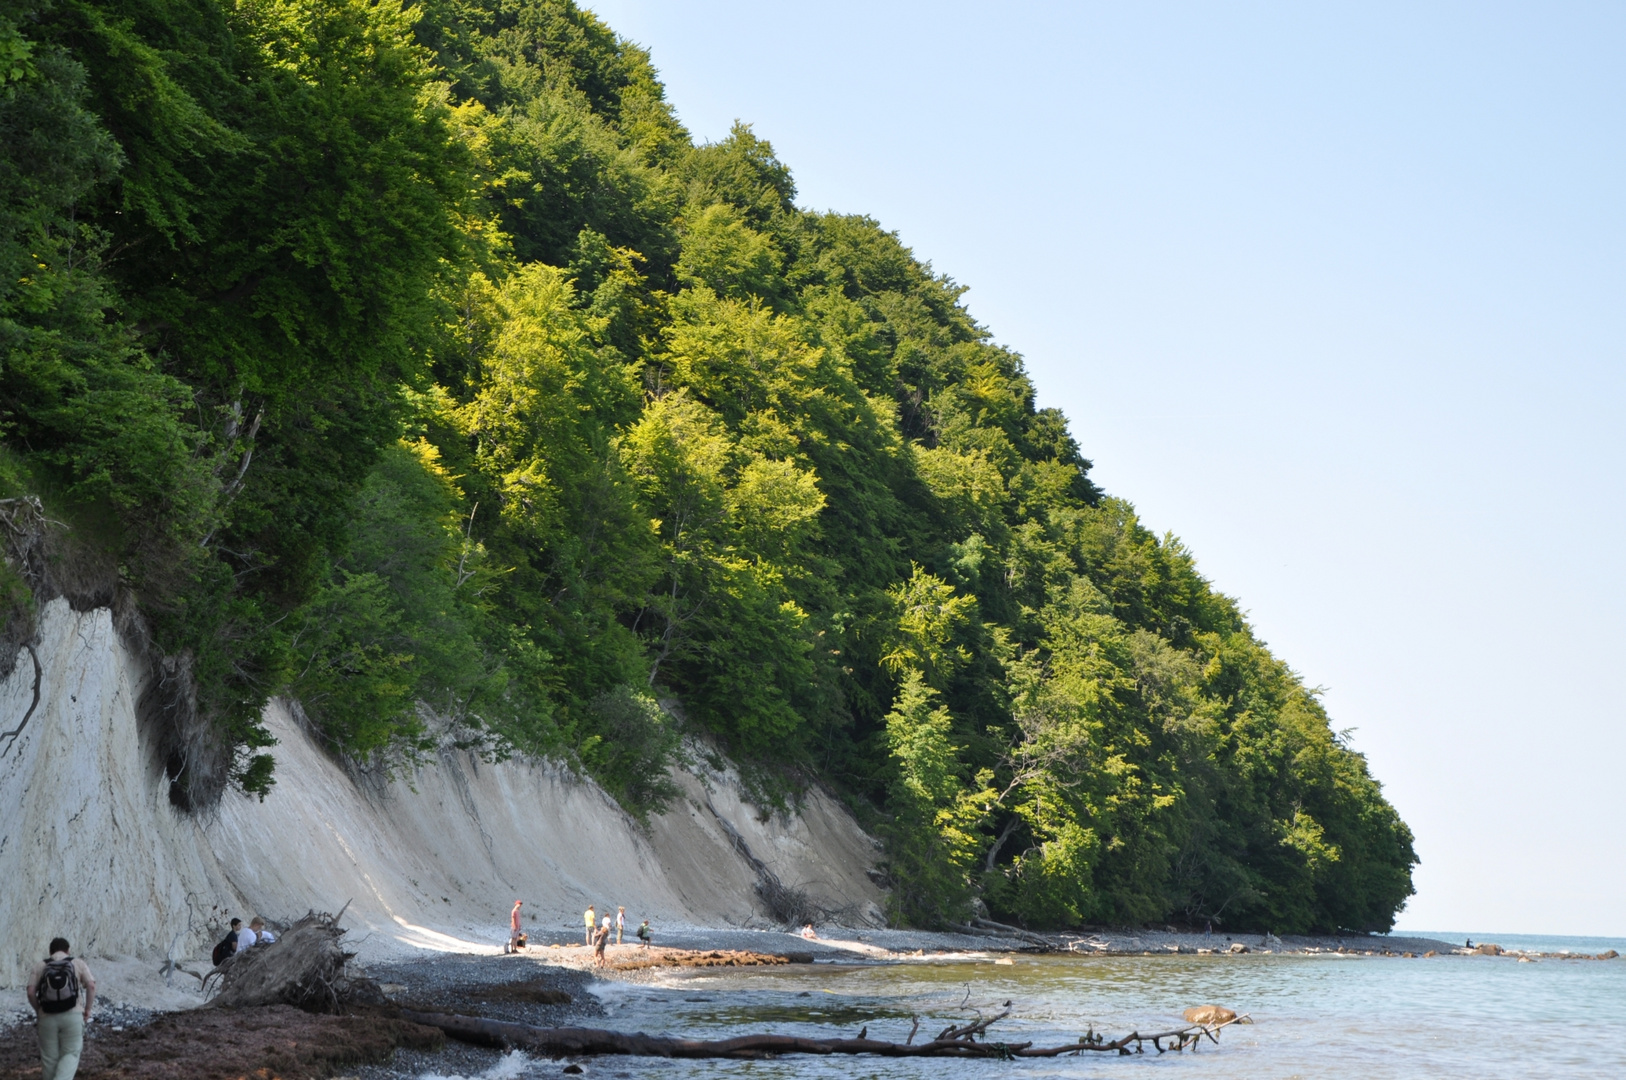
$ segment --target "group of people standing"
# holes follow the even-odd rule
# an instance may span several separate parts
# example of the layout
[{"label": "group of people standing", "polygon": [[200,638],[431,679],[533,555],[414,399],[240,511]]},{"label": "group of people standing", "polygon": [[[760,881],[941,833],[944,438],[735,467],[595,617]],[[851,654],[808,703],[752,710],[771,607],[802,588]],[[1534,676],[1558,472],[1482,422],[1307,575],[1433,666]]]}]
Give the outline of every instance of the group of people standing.
[{"label": "group of people standing", "polygon": [[[603,966],[607,963],[606,950],[613,930],[616,945],[622,944],[625,928],[625,907],[618,907],[613,918],[607,914],[600,919],[595,905],[590,904],[584,913],[585,944],[594,949],[594,966]],[[510,934],[504,952],[514,952],[526,947],[528,936],[522,931],[521,918],[522,900],[516,899],[510,915]],[[644,919],[634,933],[645,949],[652,943],[652,933],[648,919]]]},{"label": "group of people standing", "polygon": [[[603,966],[607,963],[605,951],[609,942],[612,926],[611,916],[603,915],[601,923],[596,925],[596,905],[590,904],[584,913],[585,943],[594,949],[594,966]],[[615,941],[617,945],[622,944],[625,925],[625,907],[618,907],[613,922]],[[648,919],[644,919],[635,933],[645,949],[651,945],[652,935]]]}]

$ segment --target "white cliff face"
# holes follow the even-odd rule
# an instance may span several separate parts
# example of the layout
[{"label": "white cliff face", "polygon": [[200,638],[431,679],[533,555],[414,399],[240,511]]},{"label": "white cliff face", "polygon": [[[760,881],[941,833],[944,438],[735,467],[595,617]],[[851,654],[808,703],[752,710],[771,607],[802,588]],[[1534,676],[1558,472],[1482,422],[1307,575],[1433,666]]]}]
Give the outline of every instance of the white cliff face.
[{"label": "white cliff face", "polygon": [[[238,901],[210,853],[199,824],[170,806],[161,764],[135,723],[135,707],[145,675],[117,640],[107,608],[77,614],[60,598],[47,606],[40,620],[40,702],[23,731],[0,760],[0,984],[17,985],[54,935],[66,936],[82,954],[163,956],[175,935],[186,930],[188,903],[206,914],[210,904]],[[25,654],[0,689],[0,731],[16,728],[32,701],[35,671]]]},{"label": "white cliff face", "polygon": [[[0,984],[15,985],[52,935],[63,934],[84,954],[161,958],[180,934],[179,956],[207,952],[210,911],[283,920],[351,903],[345,920],[365,954],[424,948],[462,951],[500,945],[514,898],[522,899],[534,929],[578,928],[585,904],[626,906],[630,924],[647,917],[662,925],[766,924],[754,891],[760,872],[740,849],[824,908],[861,922],[878,919],[881,894],[865,874],[880,853],[849,815],[823,793],[810,793],[799,813],[759,819],[731,773],[678,774],[681,797],[644,830],[595,785],[553,764],[515,761],[492,765],[456,751],[376,792],[360,787],[301,730],[282,703],[273,703],[264,719],[276,738],[276,787],[265,801],[229,793],[216,810],[192,817],[169,805],[167,779],[135,712],[145,673],[118,641],[106,609],[77,614],[59,599],[41,613],[41,704],[0,766]],[[32,698],[34,667],[25,655],[0,689],[0,732],[15,727]]]}]

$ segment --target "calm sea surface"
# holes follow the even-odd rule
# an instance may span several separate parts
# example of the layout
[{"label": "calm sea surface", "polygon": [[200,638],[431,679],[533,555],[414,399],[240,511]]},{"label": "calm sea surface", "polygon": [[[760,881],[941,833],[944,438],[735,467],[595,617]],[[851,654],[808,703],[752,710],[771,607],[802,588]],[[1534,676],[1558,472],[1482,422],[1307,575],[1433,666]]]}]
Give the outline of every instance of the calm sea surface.
[{"label": "calm sea surface", "polygon": [[[1103,1054],[1010,1063],[797,1056],[764,1062],[685,1062],[628,1058],[600,1059],[587,1065],[590,1075],[668,1080],[696,1077],[852,1077],[947,1078],[1000,1076],[1129,1078],[1144,1075],[1225,1078],[1328,1077],[1626,1077],[1626,961],[1552,960],[1524,963],[1508,958],[1445,956],[1415,959],[1322,955],[1101,957],[1016,957],[1010,966],[975,960],[863,966],[823,965],[688,974],[656,985],[605,984],[606,1028],[711,1038],[761,1031],[850,1038],[867,1024],[870,1037],[903,1041],[916,1014],[928,1035],[971,1012],[962,1003],[998,1011],[1010,999],[1012,1015],[993,1029],[1007,1041],[1033,1040],[1040,1045],[1070,1043],[1090,1027],[1109,1036],[1179,1027],[1183,1008],[1216,1002],[1252,1015],[1254,1025],[1229,1027],[1200,1052],[1124,1057]],[[1472,935],[1508,947],[1545,951],[1626,951],[1622,939]],[[559,1075],[559,1063],[513,1056],[487,1075],[490,1079]],[[1436,935],[1460,943],[1466,934]]]}]

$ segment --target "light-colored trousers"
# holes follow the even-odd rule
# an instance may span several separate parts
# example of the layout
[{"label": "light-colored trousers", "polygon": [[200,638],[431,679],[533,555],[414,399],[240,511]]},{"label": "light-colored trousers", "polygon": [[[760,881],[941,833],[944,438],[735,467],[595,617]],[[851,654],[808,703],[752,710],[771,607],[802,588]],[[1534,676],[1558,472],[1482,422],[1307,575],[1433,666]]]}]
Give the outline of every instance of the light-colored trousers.
[{"label": "light-colored trousers", "polygon": [[78,1068],[83,1047],[84,1021],[82,1008],[77,1006],[64,1013],[38,1013],[38,1033],[42,1063],[42,1080],[73,1080]]}]

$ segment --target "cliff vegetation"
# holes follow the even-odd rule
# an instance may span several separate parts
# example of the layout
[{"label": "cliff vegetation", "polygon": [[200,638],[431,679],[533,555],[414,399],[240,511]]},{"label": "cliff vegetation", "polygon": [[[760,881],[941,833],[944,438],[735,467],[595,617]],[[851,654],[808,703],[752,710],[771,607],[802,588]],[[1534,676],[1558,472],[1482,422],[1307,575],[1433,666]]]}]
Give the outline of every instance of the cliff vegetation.
[{"label": "cliff vegetation", "polygon": [[1255,637],[1233,600],[1212,588],[1178,539],[1149,532],[1128,502],[1100,491],[1062,414],[1037,407],[1022,361],[968,315],[960,292],[873,219],[801,208],[790,169],[748,124],[716,143],[697,144],[677,119],[647,54],[566,0],[37,0],[10,0],[0,25],[0,499],[41,498],[56,554],[23,559],[13,530],[0,600],[17,641],[52,578],[92,579],[144,629],[171,715],[190,719],[170,761],[178,803],[207,803],[229,784],[265,795],[275,783],[260,711],[271,695],[293,696],[334,752],[364,763],[408,759],[451,731],[496,752],[546,753],[575,763],[640,812],[669,798],[664,769],[688,725],[747,766],[769,799],[817,780],[844,794],[886,841],[896,918],[921,925],[963,921],[974,902],[1030,926],[1169,920],[1288,931],[1388,928],[1411,890],[1412,837],[1310,688]]}]

